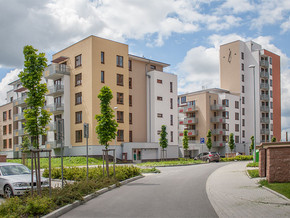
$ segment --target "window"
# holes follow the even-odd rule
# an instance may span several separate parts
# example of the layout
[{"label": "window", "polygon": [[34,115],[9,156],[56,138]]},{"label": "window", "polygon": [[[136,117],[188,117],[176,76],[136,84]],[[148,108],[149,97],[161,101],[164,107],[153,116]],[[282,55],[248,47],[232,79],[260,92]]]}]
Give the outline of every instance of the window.
[{"label": "window", "polygon": [[223,99],[222,101],[222,105],[226,106],[224,107],[229,107],[229,100],[227,99]]},{"label": "window", "polygon": [[243,85],[242,88],[242,93],[245,93],[245,89]]},{"label": "window", "polygon": [[163,116],[163,114],[161,113],[157,113],[157,117],[160,118],[164,117]]},{"label": "window", "polygon": [[241,70],[244,71],[244,64],[242,62],[241,66]]},{"label": "window", "polygon": [[172,94],[173,90],[173,82],[170,82],[170,91]]},{"label": "window", "polygon": [[173,123],[173,115],[170,115],[170,124],[172,127]]},{"label": "window", "polygon": [[79,112],[75,112],[75,122],[76,124],[81,123],[82,123],[82,111],[77,111]]},{"label": "window", "polygon": [[121,74],[117,74],[117,85],[122,86],[123,86],[123,75]]},{"label": "window", "polygon": [[45,145],[45,143],[47,140],[47,135],[42,135],[42,145]]},{"label": "window", "polygon": [[229,119],[229,112],[228,111],[224,111],[223,113],[223,117],[226,119]]},{"label": "window", "polygon": [[75,57],[75,68],[80,67],[82,64],[82,57],[83,56],[79,55]]},{"label": "window", "polygon": [[12,119],[11,112],[11,110],[9,110],[8,113],[8,119]]},{"label": "window", "polygon": [[117,104],[124,104],[124,94],[122,93],[117,93]]},{"label": "window", "polygon": [[7,112],[5,112],[7,111],[3,112],[3,121],[6,121],[7,119]]},{"label": "window", "polygon": [[133,138],[132,135],[133,135],[132,131],[129,131],[129,142],[133,142]]},{"label": "window", "polygon": [[75,96],[75,105],[82,104],[82,92],[78,92],[80,93],[76,93]]},{"label": "window", "polygon": [[228,131],[229,129],[229,124],[227,123],[225,123],[222,125],[223,129],[224,130]]},{"label": "window", "polygon": [[270,91],[270,96],[272,99],[273,95],[273,91]]},{"label": "window", "polygon": [[239,136],[235,136],[235,143],[239,143]]},{"label": "window", "polygon": [[7,139],[4,139],[3,142],[3,148],[6,149],[7,149]]},{"label": "window", "polygon": [[9,134],[13,133],[12,132],[12,124],[9,124]]},{"label": "window", "polygon": [[245,53],[241,52],[241,59],[244,60],[244,54]]},{"label": "window", "polygon": [[117,55],[116,57],[116,61],[117,67],[123,67],[123,56],[121,56]]},{"label": "window", "polygon": [[12,139],[10,137],[9,142],[9,148],[12,148]]},{"label": "window", "polygon": [[270,108],[273,109],[273,102],[270,102]]},{"label": "window", "polygon": [[239,130],[239,124],[235,124],[235,131],[238,132]]},{"label": "window", "polygon": [[270,75],[272,75],[272,68],[270,68]]},{"label": "window", "polygon": [[132,113],[129,113],[129,124],[132,124],[133,122],[133,120]]},{"label": "window", "polygon": [[173,131],[171,131],[170,134],[171,137],[169,138],[171,138],[171,142],[173,142]]},{"label": "window", "polygon": [[150,67],[151,70],[155,70],[156,68],[156,66],[152,65]]},{"label": "window", "polygon": [[235,108],[238,109],[239,109],[239,102],[237,101],[235,101]]},{"label": "window", "polygon": [[242,132],[242,136],[244,139],[245,135],[245,130],[243,130]]},{"label": "window", "polygon": [[13,102],[13,97],[10,97],[10,102]]},{"label": "window", "polygon": [[270,85],[272,88],[272,80],[270,80]]},{"label": "window", "polygon": [[78,73],[80,74],[75,75],[75,86],[78,86],[82,84],[82,73]]},{"label": "window", "polygon": [[158,130],[157,133],[159,136],[161,134],[161,130]]},{"label": "window", "polygon": [[124,130],[118,130],[117,133],[117,141],[124,141]]},{"label": "window", "polygon": [[272,64],[272,57],[270,57],[270,64]]},{"label": "window", "polygon": [[226,142],[228,141],[228,136],[224,135],[223,136],[223,141]]},{"label": "window", "polygon": [[235,113],[235,120],[239,120],[239,113]]},{"label": "window", "polygon": [[186,103],[186,96],[182,96],[184,97],[181,97],[181,104]]},{"label": "window", "polygon": [[104,64],[105,62],[105,54],[102,50],[101,52],[101,64]]},{"label": "window", "polygon": [[105,72],[103,71],[101,71],[101,83],[105,83]]},{"label": "window", "polygon": [[61,96],[56,97],[54,99],[54,103],[56,107],[61,107],[61,99],[62,101]]},{"label": "window", "polygon": [[245,104],[245,97],[242,97],[242,104]]},{"label": "window", "polygon": [[271,115],[271,120],[273,120],[273,113],[269,114]]},{"label": "window", "polygon": [[128,62],[129,67],[129,71],[132,71],[132,61],[130,59]]},{"label": "window", "polygon": [[75,133],[75,141],[76,143],[81,142],[82,142],[82,130],[76,130]]},{"label": "window", "polygon": [[60,114],[56,115],[54,115],[54,120],[56,123],[57,119],[62,119],[62,115]]},{"label": "window", "polygon": [[170,109],[173,109],[173,98],[170,98]]},{"label": "window", "polygon": [[245,115],[245,108],[242,108],[242,115]]},{"label": "window", "polygon": [[7,133],[7,126],[3,126],[3,135],[6,135]]},{"label": "window", "polygon": [[123,123],[124,121],[124,112],[122,111],[117,111],[117,122],[119,123]]},{"label": "window", "polygon": [[244,74],[242,74],[242,82],[244,82]]},{"label": "window", "polygon": [[132,95],[129,95],[129,106],[132,106]]},{"label": "window", "polygon": [[163,99],[161,96],[157,96],[157,100],[160,101],[164,100]]},{"label": "window", "polygon": [[157,79],[157,83],[162,84],[164,82],[160,79]]},{"label": "window", "polygon": [[129,77],[129,89],[132,89],[132,79],[133,78]]}]

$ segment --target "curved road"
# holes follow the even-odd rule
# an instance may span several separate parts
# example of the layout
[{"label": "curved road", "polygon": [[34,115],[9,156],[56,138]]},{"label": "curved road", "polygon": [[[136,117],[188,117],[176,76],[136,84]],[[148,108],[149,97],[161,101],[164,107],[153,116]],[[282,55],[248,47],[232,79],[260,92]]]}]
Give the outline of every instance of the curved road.
[{"label": "curved road", "polygon": [[170,167],[158,168],[163,172],[160,174],[153,174],[147,175],[143,178],[128,184],[112,190],[82,205],[63,215],[62,217],[122,217],[167,217],[218,217],[215,211],[211,205],[206,193],[206,181],[210,174],[218,168],[228,163],[211,163],[198,165],[177,167]]}]

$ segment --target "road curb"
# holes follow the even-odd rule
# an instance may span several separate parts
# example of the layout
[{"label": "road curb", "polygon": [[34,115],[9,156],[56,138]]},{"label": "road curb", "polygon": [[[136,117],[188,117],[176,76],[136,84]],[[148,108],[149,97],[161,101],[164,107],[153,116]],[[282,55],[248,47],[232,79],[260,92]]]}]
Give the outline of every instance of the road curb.
[{"label": "road curb", "polygon": [[[209,164],[207,163],[196,163],[198,164],[193,164],[179,165],[175,165],[161,166],[146,166],[147,169],[148,168],[155,167],[155,168],[164,167],[172,167],[187,166],[191,166],[203,164]],[[137,167],[141,168],[140,167],[140,166],[137,165]],[[141,166],[144,168],[145,166]]]},{"label": "road curb", "polygon": [[275,191],[264,186],[261,187],[272,193],[285,200],[289,202],[285,203],[280,203],[278,204],[286,205],[290,205],[290,199],[289,199],[285,196]]},{"label": "road curb", "polygon": [[[84,197],[82,201],[76,201],[71,204],[69,204],[58,209],[42,217],[45,218],[56,218],[62,215],[79,206],[93,199],[98,196],[118,187],[120,187],[115,184],[114,184],[110,186],[99,190],[95,192]],[[130,178],[119,183],[120,185],[124,185],[134,181],[140,179],[144,177],[145,176],[141,175],[131,178]]]}]

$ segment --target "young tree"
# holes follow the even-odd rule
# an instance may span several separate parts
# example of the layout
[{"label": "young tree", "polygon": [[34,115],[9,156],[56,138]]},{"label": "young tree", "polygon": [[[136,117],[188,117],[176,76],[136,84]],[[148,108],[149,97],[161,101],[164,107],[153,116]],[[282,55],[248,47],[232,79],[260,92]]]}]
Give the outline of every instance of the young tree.
[{"label": "young tree", "polygon": [[185,152],[187,156],[188,147],[189,149],[188,142],[188,130],[184,130],[183,139],[183,147],[185,151]]},{"label": "young tree", "polygon": [[207,134],[207,138],[206,145],[209,151],[210,151],[212,147],[211,134],[211,130],[209,129]]},{"label": "young tree", "polygon": [[230,133],[229,140],[229,147],[231,151],[231,154],[235,146],[234,137],[233,133]]},{"label": "young tree", "polygon": [[161,127],[160,139],[159,140],[160,147],[162,147],[162,151],[163,155],[162,155],[163,157],[161,158],[164,158],[164,151],[166,147],[167,149],[168,144],[167,135],[168,133],[166,131],[166,127],[167,126],[163,125]]},{"label": "young tree", "polygon": [[249,139],[251,139],[250,152],[251,153],[254,149],[254,136],[250,136],[252,137]]},{"label": "young tree", "polygon": [[100,144],[104,145],[106,150],[105,153],[107,175],[109,178],[109,164],[108,151],[109,142],[117,137],[117,130],[118,124],[114,118],[114,114],[113,110],[110,106],[111,98],[112,100],[113,96],[111,89],[107,86],[103,86],[100,91],[98,97],[100,101],[101,114],[95,116],[95,120],[96,119],[98,123],[96,127],[96,133],[97,133]]},{"label": "young tree", "polygon": [[[46,62],[47,60],[44,53],[37,54],[38,49],[35,49],[31,46],[28,45],[24,47],[23,51],[25,59],[24,64],[24,71],[19,74],[19,78],[24,88],[28,88],[27,97],[25,101],[27,104],[27,108],[24,112],[25,121],[25,132],[31,137],[32,145],[35,149],[39,149],[39,135],[46,135],[46,127],[50,120],[50,114],[47,110],[43,109],[45,102],[45,94],[47,91],[47,87],[45,83],[41,83],[42,75],[44,70],[47,65]],[[39,152],[37,152],[37,161],[35,161],[36,182],[38,191],[38,194],[41,194],[40,173],[40,159]]]},{"label": "young tree", "polygon": [[276,142],[276,137],[274,135],[271,140],[271,142]]}]

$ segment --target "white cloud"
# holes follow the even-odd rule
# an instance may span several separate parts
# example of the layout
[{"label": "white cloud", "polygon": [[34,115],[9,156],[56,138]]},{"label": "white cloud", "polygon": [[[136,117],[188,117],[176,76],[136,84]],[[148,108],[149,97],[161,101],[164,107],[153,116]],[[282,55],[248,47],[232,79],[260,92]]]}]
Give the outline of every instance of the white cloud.
[{"label": "white cloud", "polygon": [[18,79],[18,74],[23,70],[21,69],[15,69],[13,70],[6,74],[7,75],[3,78],[2,79],[0,83],[0,105],[6,104],[7,102],[6,98],[7,96],[7,92],[12,89],[12,87],[8,85],[10,83]]},{"label": "white cloud", "polygon": [[224,3],[223,3],[219,10],[220,12],[220,13],[225,10],[230,10],[232,12],[236,14],[239,13],[244,13],[249,11],[253,11],[255,9],[253,4],[252,4],[247,0],[228,0]]},{"label": "white cloud", "polygon": [[282,30],[282,33],[284,33],[290,30],[290,16],[289,19],[281,24],[281,26],[280,26]]}]

